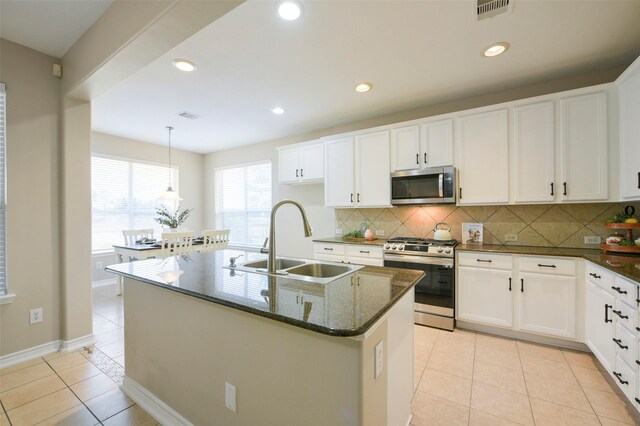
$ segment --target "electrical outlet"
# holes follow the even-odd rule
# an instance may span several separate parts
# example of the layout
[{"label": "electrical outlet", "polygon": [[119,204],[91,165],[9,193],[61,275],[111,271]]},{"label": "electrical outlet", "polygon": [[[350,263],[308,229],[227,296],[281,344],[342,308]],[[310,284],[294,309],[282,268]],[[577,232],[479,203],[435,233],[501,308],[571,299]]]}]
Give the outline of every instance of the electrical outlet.
[{"label": "electrical outlet", "polygon": [[225,406],[230,410],[234,412],[236,412],[236,387],[233,385],[226,382],[225,383]]},{"label": "electrical outlet", "polygon": [[335,235],[339,236],[342,235],[343,232],[341,228],[336,228],[335,231]]},{"label": "electrical outlet", "polygon": [[385,236],[385,231],[383,230],[376,230],[376,235],[377,237],[381,237]]},{"label": "electrical outlet", "polygon": [[381,340],[376,344],[375,349],[374,359],[375,369],[374,378],[377,379],[380,375],[382,373],[383,367],[383,351],[384,347],[383,345],[383,341]]},{"label": "electrical outlet", "polygon": [[97,262],[96,263],[96,269],[99,270],[103,269],[103,262],[99,261]]},{"label": "electrical outlet", "polygon": [[601,237],[599,236],[585,236],[584,239],[584,244],[600,244],[601,242]]},{"label": "electrical outlet", "polygon": [[508,242],[514,242],[518,241],[518,234],[505,234],[504,236],[504,240]]},{"label": "electrical outlet", "polygon": [[30,319],[29,321],[30,325],[42,322],[43,318],[43,308],[36,308],[30,310]]}]

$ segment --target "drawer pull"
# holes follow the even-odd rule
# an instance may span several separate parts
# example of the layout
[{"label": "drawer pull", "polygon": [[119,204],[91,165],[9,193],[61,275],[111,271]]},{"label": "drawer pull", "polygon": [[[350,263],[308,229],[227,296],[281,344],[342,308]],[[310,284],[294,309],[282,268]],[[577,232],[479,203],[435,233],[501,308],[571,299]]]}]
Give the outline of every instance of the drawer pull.
[{"label": "drawer pull", "polygon": [[594,273],[589,273],[589,275],[597,279],[600,279],[601,277],[601,276]]},{"label": "drawer pull", "polygon": [[477,262],[482,262],[491,263],[492,261],[493,260],[477,259]]},{"label": "drawer pull", "polygon": [[367,251],[361,250],[358,252],[365,254],[370,254],[370,251]]},{"label": "drawer pull", "polygon": [[335,249],[331,248],[325,248],[327,247],[323,248],[324,250],[328,251],[332,251]]},{"label": "drawer pull", "polygon": [[[640,399],[636,398],[635,397],[635,401],[640,404]],[[640,182],[639,184],[639,189],[640,187]],[[639,175],[640,177],[640,172]]]},{"label": "drawer pull", "polygon": [[634,361],[636,362],[636,364],[640,365],[640,361],[638,360]]},{"label": "drawer pull", "polygon": [[612,322],[614,321],[608,317],[608,309],[614,307],[611,305],[605,304],[605,323]]},{"label": "drawer pull", "polygon": [[629,347],[625,345],[622,345],[622,340],[620,339],[613,338],[612,340],[622,349],[629,349]]},{"label": "drawer pull", "polygon": [[617,310],[617,311],[612,309],[612,313],[613,312],[617,315],[622,319],[628,319],[630,318],[626,315],[622,315],[622,311],[621,310]]},{"label": "drawer pull", "polygon": [[614,376],[616,377],[621,384],[628,385],[629,383],[628,381],[622,380],[622,374],[617,372],[613,371]]},{"label": "drawer pull", "polygon": [[625,290],[621,290],[621,287],[612,286],[611,288],[620,294],[626,294],[629,293]]},{"label": "drawer pull", "polygon": [[509,291],[512,291],[512,279],[510,276],[509,281]]},{"label": "drawer pull", "polygon": [[554,268],[556,268],[556,265],[550,265],[542,264],[538,264],[538,267]]},{"label": "drawer pull", "polygon": [[521,279],[521,291],[523,294],[524,290],[524,279]]},{"label": "drawer pull", "polygon": [[635,327],[636,331],[640,331],[640,327]]}]

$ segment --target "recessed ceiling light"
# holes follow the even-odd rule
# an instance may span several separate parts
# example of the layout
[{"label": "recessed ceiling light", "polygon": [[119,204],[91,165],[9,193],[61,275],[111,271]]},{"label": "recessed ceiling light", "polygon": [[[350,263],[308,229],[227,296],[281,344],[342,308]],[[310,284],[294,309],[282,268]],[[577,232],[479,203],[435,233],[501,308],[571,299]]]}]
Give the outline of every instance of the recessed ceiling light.
[{"label": "recessed ceiling light", "polygon": [[301,16],[302,12],[302,5],[298,1],[292,0],[284,0],[278,4],[277,10],[279,16],[283,19],[290,21],[296,20]]},{"label": "recessed ceiling light", "polygon": [[277,115],[280,115],[284,113],[285,112],[283,108],[279,107],[275,107],[271,109],[271,112]]},{"label": "recessed ceiling light", "polygon": [[510,47],[509,43],[505,42],[499,42],[491,45],[483,49],[482,55],[486,57],[492,57],[497,56],[503,53]]},{"label": "recessed ceiling light", "polygon": [[368,82],[363,82],[356,85],[355,90],[360,93],[364,93],[370,91],[373,86],[373,84]]},{"label": "recessed ceiling light", "polygon": [[196,68],[195,63],[185,59],[176,59],[173,61],[173,65],[178,69],[182,71],[189,72],[194,71]]}]

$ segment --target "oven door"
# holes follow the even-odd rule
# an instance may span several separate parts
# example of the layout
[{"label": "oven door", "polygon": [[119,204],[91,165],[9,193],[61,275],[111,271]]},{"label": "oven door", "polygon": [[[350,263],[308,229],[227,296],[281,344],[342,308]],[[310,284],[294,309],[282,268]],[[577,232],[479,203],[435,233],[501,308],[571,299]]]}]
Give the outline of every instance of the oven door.
[{"label": "oven door", "polygon": [[454,275],[454,259],[414,256],[385,254],[384,266],[406,269],[411,269],[424,271],[426,275],[415,285],[415,311],[452,318],[454,317],[454,307],[455,299],[454,290],[455,286]]},{"label": "oven door", "polygon": [[396,172],[391,174],[391,203],[396,205],[417,204],[450,203],[455,203],[455,197],[454,178],[455,172],[453,167],[439,168],[425,169]]}]

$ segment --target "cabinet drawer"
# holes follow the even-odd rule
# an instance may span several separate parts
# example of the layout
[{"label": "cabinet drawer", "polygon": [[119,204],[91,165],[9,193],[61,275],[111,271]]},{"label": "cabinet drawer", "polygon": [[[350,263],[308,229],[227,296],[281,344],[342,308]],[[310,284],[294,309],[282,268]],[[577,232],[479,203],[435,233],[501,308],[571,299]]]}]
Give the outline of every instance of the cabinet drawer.
[{"label": "cabinet drawer", "polygon": [[566,275],[575,276],[576,268],[576,263],[574,259],[551,257],[536,257],[522,256],[520,259],[519,270],[522,272],[529,272],[545,274],[562,275]]},{"label": "cabinet drawer", "polygon": [[314,243],[314,253],[320,253],[338,255],[345,255],[345,244],[336,244]]},{"label": "cabinet drawer", "polygon": [[637,305],[636,298],[637,300],[637,285],[631,281],[626,279],[619,276],[615,276],[614,283],[611,287],[616,298],[624,301],[631,306],[636,307]]},{"label": "cabinet drawer", "polygon": [[355,245],[347,245],[347,255],[351,258],[352,256],[359,257],[381,259],[383,258],[383,251],[382,247],[361,246]]},{"label": "cabinet drawer", "polygon": [[348,262],[354,264],[366,265],[371,266],[384,266],[384,262],[382,258],[378,259],[379,258],[363,257],[353,256],[349,256],[349,258]]},{"label": "cabinet drawer", "polygon": [[615,346],[616,356],[620,356],[627,364],[634,367],[635,370],[637,355],[637,338],[635,334],[630,331],[619,322],[617,322],[616,325],[613,340]]},{"label": "cabinet drawer", "polygon": [[344,256],[340,255],[336,255],[320,253],[315,253],[314,258],[316,260],[317,260],[340,263],[344,263]]},{"label": "cabinet drawer", "polygon": [[489,253],[483,252],[458,252],[458,265],[463,266],[478,267],[496,269],[500,269],[511,270],[513,266],[513,261],[511,255]]},{"label": "cabinet drawer", "polygon": [[636,387],[636,375],[635,368],[629,366],[619,354],[616,354],[612,371],[615,381],[626,396],[632,401],[634,400]]},{"label": "cabinet drawer", "polygon": [[585,266],[586,272],[586,279],[590,281],[604,289],[609,293],[613,293],[612,292],[611,286],[614,285],[614,274],[593,264],[593,263],[587,261]]},{"label": "cabinet drawer", "polygon": [[622,324],[630,330],[637,330],[638,323],[637,322],[637,310],[630,306],[620,300],[615,300],[614,304],[614,308],[612,310],[611,317],[617,321],[617,324]]}]

